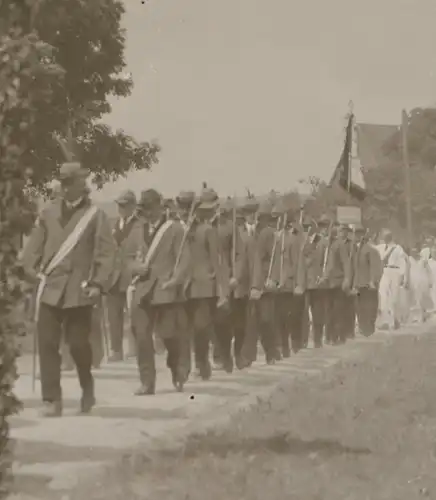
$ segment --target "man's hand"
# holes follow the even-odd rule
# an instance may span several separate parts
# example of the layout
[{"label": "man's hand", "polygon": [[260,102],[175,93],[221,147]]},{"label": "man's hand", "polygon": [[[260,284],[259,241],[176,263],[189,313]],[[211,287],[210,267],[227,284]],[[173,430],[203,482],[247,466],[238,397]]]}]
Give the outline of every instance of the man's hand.
[{"label": "man's hand", "polygon": [[236,278],[232,277],[230,279],[229,285],[231,290],[233,290],[237,288],[238,284],[238,282]]},{"label": "man's hand", "polygon": [[252,288],[250,292],[250,300],[258,300],[260,299],[262,295],[262,291],[257,289]]},{"label": "man's hand", "polygon": [[294,294],[297,295],[303,295],[304,293],[304,289],[300,286],[296,286],[294,290]]},{"label": "man's hand", "polygon": [[227,307],[229,303],[228,298],[224,296],[222,296],[218,298],[217,303],[217,308],[220,309]]},{"label": "man's hand", "polygon": [[277,288],[277,286],[275,282],[273,280],[269,279],[268,279],[265,284],[265,288],[269,290],[273,290]]},{"label": "man's hand", "polygon": [[344,280],[342,284],[342,289],[344,292],[348,292],[350,289],[350,285],[348,281],[346,280]]},{"label": "man's hand", "polygon": [[149,274],[150,270],[148,267],[144,266],[140,266],[136,271],[136,274],[141,277],[145,277]]},{"label": "man's hand", "polygon": [[88,299],[96,299],[100,297],[101,293],[100,289],[98,287],[94,286],[88,286],[84,288],[84,293]]},{"label": "man's hand", "polygon": [[376,290],[376,286],[375,283],[371,281],[369,284],[369,288],[374,290],[375,288]]}]

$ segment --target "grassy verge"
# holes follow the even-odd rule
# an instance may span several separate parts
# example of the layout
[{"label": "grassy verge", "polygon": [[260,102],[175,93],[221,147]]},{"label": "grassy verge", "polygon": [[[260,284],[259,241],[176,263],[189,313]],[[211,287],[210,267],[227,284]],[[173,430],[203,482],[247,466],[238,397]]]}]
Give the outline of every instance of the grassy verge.
[{"label": "grassy verge", "polygon": [[295,383],[255,410],[235,417],[228,429],[191,438],[182,451],[151,457],[139,454],[129,458],[102,480],[79,489],[70,499],[107,500],[132,500],[146,498],[156,500],[234,500],[238,499],[301,500],[407,500],[436,497],[436,335],[399,337],[389,347],[376,346],[368,351],[364,360],[341,365],[327,372],[321,377]]}]

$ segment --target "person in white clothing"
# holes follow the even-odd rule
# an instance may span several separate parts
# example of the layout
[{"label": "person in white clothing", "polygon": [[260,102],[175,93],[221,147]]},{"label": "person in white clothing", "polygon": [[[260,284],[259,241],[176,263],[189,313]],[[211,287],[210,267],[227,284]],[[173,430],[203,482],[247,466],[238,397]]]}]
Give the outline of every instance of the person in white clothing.
[{"label": "person in white clothing", "polygon": [[429,261],[426,257],[427,253],[417,248],[414,248],[411,253],[410,259],[411,269],[410,282],[412,294],[412,306],[417,314],[417,320],[420,322],[425,322],[428,318],[428,313],[431,309],[433,305],[431,295],[432,284],[433,280],[431,270],[429,265]]},{"label": "person in white clothing", "polygon": [[383,266],[383,273],[380,284],[379,291],[379,305],[380,312],[379,321],[380,329],[398,329],[402,321],[402,314],[405,304],[402,304],[401,292],[408,288],[408,277],[409,265],[407,255],[400,245],[394,242],[392,232],[386,229],[382,231],[380,238],[381,242],[377,247],[381,257]]}]

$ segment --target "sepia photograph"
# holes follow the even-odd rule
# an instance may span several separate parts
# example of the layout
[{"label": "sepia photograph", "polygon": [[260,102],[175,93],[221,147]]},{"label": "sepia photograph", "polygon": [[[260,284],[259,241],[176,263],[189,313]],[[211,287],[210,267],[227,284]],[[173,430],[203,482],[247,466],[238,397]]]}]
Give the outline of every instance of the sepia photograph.
[{"label": "sepia photograph", "polygon": [[435,0],[57,0],[0,0],[0,500],[436,500],[436,59]]}]

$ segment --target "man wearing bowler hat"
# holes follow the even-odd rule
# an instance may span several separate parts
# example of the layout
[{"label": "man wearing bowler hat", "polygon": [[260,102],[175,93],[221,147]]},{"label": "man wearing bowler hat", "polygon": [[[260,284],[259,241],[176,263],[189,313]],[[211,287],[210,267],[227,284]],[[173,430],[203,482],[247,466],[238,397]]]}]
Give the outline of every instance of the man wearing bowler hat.
[{"label": "man wearing bowler hat", "polygon": [[[107,296],[107,306],[112,354],[109,361],[122,361],[124,356],[123,342],[124,322],[124,312],[126,301],[126,293],[133,277],[133,266],[137,257],[142,257],[145,252],[144,226],[138,219],[136,208],[137,201],[135,195],[130,189],[120,195],[116,201],[118,206],[119,216],[112,231],[116,249],[111,287]],[[130,351],[129,355],[134,355],[133,342],[130,341]]]},{"label": "man wearing bowler hat", "polygon": [[45,208],[42,212],[22,256],[22,264],[28,279],[38,284],[35,317],[37,324],[40,370],[44,417],[54,417],[62,415],[61,367],[60,344],[63,328],[76,366],[82,391],[80,413],[88,413],[95,404],[94,381],[91,373],[92,353],[90,341],[93,307],[100,297],[101,293],[107,291],[112,274],[114,246],[108,219],[105,213],[93,205],[89,197],[86,182],[87,173],[78,162],[63,163],[60,169],[61,196]]}]

